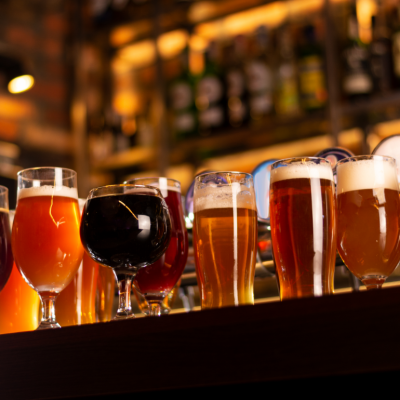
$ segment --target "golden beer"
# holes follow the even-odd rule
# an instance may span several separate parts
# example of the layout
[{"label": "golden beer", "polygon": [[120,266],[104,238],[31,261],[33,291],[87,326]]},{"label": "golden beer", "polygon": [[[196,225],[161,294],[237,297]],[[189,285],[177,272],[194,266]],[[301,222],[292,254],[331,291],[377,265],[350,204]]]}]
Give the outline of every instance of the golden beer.
[{"label": "golden beer", "polygon": [[337,209],[338,235],[337,239],[338,251],[345,264],[355,276],[362,280],[368,289],[381,287],[386,278],[393,272],[400,260],[400,225],[399,221],[400,213],[400,204],[396,171],[393,160],[377,156],[372,156],[364,159],[338,164]]},{"label": "golden beer", "polygon": [[270,205],[270,215],[272,242],[277,273],[279,280],[281,300],[303,297],[333,294],[334,274],[336,251],[335,228],[334,189],[332,170],[329,163],[323,159],[301,159],[282,160],[272,167],[271,178]]},{"label": "golden beer", "polygon": [[[195,187],[194,202],[194,216],[193,241],[194,245],[197,277],[201,295],[201,304],[203,309],[248,304],[254,304],[254,292],[253,288],[255,271],[257,236],[257,216],[254,192],[251,175],[241,174],[246,176],[251,185],[246,186],[238,181],[231,181],[239,178],[227,175],[227,182],[219,187],[206,185],[202,188],[199,184]],[[201,179],[202,175],[196,179]]]}]

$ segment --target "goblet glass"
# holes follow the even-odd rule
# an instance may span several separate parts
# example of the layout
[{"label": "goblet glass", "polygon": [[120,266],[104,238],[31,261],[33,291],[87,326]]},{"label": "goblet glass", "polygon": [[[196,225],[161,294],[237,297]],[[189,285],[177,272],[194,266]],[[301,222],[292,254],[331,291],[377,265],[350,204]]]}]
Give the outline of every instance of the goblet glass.
[{"label": "goblet glass", "polygon": [[130,295],[132,286],[132,282],[140,268],[146,267],[159,259],[167,249],[171,236],[171,223],[168,208],[159,190],[151,186],[122,184],[100,187],[90,191],[82,216],[81,227],[81,238],[83,246],[94,261],[114,269],[118,280],[119,300],[119,306],[115,320],[133,318]]},{"label": "goblet glass", "polygon": [[125,183],[147,185],[159,188],[168,207],[171,218],[171,241],[165,253],[159,260],[138,272],[135,278],[134,286],[146,300],[149,305],[149,316],[161,316],[163,308],[162,304],[165,298],[177,283],[181,276],[186,264],[188,253],[188,237],[186,229],[181,201],[181,196],[180,183],[176,180],[161,177],[157,178],[139,178],[131,180]]},{"label": "goblet glass", "polygon": [[370,155],[346,158],[340,161],[336,165],[337,177],[337,248],[342,259],[351,272],[363,282],[367,289],[379,289],[398,264],[400,260],[400,205],[396,164],[395,159],[385,156]]},{"label": "goblet glass", "polygon": [[83,249],[80,241],[79,232],[80,217],[77,192],[77,176],[75,171],[68,169],[52,167],[41,167],[19,171],[18,176],[18,184],[17,205],[14,219],[12,235],[12,247],[16,265],[24,278],[38,293],[42,302],[42,319],[38,329],[59,328],[55,315],[55,302],[58,295],[69,283],[77,272],[83,256]]}]

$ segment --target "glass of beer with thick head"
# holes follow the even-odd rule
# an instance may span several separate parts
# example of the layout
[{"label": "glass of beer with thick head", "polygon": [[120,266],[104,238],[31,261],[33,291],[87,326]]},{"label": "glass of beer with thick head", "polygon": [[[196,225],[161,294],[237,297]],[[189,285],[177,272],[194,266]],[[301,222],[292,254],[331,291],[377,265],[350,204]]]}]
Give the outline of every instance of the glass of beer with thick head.
[{"label": "glass of beer with thick head", "polygon": [[400,226],[399,222],[400,214],[400,207],[396,163],[393,157],[370,155],[347,158],[339,161],[336,167],[337,177],[337,243],[338,251],[342,259],[351,272],[364,283],[367,289],[381,288],[383,283],[396,267],[400,260]]},{"label": "glass of beer with thick head", "polygon": [[194,192],[194,215],[193,238],[197,278],[201,295],[201,305],[203,309],[250,304],[254,304],[254,281],[257,246],[257,218],[256,203],[252,175],[240,172],[216,172],[203,174],[196,177]]},{"label": "glass of beer with thick head", "polygon": [[279,283],[281,300],[312,296],[320,296],[333,293],[335,260],[336,256],[334,190],[333,174],[329,161],[321,158],[309,157],[280,160],[273,164],[271,172],[270,209],[271,232],[275,264]]},{"label": "glass of beer with thick head", "polygon": [[18,173],[18,186],[17,203],[12,232],[12,246],[15,262],[22,275],[31,287],[37,291],[42,301],[42,319],[38,329],[58,328],[61,326],[56,322],[55,313],[55,302],[58,295],[71,281],[76,273],[82,260],[83,250],[80,240],[79,233],[80,217],[77,192],[77,176],[75,171],[69,169],[53,167],[42,167],[23,170]]},{"label": "glass of beer with thick head", "polygon": [[90,191],[82,216],[81,227],[80,231],[82,243],[90,257],[97,263],[113,269],[117,277],[119,294],[119,306],[115,320],[134,318],[132,311],[130,295],[133,281],[139,269],[146,267],[157,261],[167,250],[171,237],[171,222],[168,207],[160,192],[157,188],[143,185],[135,185],[124,184],[99,187]]}]

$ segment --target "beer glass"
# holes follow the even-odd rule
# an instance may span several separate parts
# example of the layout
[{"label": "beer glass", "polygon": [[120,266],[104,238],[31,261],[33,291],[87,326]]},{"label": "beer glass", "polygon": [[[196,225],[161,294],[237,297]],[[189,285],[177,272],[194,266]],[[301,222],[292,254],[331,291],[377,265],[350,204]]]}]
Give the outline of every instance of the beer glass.
[{"label": "beer glass", "polygon": [[400,210],[398,184],[395,160],[390,157],[373,155],[346,158],[338,162],[336,169],[337,173],[337,241],[338,251],[342,259],[351,272],[363,282],[367,289],[381,288],[383,283],[396,267],[400,260],[400,226],[399,222]]},{"label": "beer glass", "polygon": [[77,271],[82,260],[83,250],[79,236],[79,229],[80,217],[77,192],[77,177],[75,171],[68,169],[52,167],[43,167],[23,170],[18,173],[18,182],[17,205],[14,219],[12,235],[12,247],[16,265],[24,278],[38,293],[42,302],[42,318],[38,329],[59,328],[60,326],[56,321],[54,304],[59,293],[70,283]]},{"label": "beer glass", "polygon": [[321,158],[309,157],[280,160],[273,164],[271,172],[270,214],[272,241],[276,269],[279,281],[281,300],[311,296],[320,296],[333,293],[335,260],[336,254],[335,227],[334,188],[332,169],[329,161]]},{"label": "beer glass", "polygon": [[246,173],[238,172],[217,172],[198,175],[195,180],[194,197],[194,215],[193,238],[197,278],[201,295],[201,309],[215,308],[248,304],[254,304],[254,281],[257,246],[257,220],[256,203],[252,176]]},{"label": "beer glass", "polygon": [[140,268],[146,267],[159,259],[168,247],[171,236],[171,223],[168,208],[159,190],[151,186],[122,184],[99,187],[90,191],[83,213],[80,230],[82,243],[88,253],[96,262],[114,269],[118,280],[119,298],[119,306],[115,319],[124,319],[133,318],[130,295],[133,280]]},{"label": "beer glass", "polygon": [[112,318],[112,310],[114,301],[116,278],[114,270],[108,267],[98,264],[97,296],[96,315],[96,320],[99,322],[109,322]]},{"label": "beer glass", "polygon": [[0,291],[4,288],[10,276],[12,269],[13,263],[13,259],[11,247],[11,239],[10,226],[9,215],[8,194],[8,190],[5,186],[0,186]]},{"label": "beer glass", "polygon": [[147,185],[159,188],[164,199],[168,207],[171,220],[171,238],[170,243],[165,253],[155,263],[148,266],[144,269],[139,270],[135,278],[134,287],[139,291],[149,304],[149,316],[158,316],[162,314],[163,304],[164,299],[174,287],[180,278],[185,267],[188,254],[188,239],[181,202],[181,197],[180,182],[176,180],[162,177],[157,178],[139,178],[131,180],[125,183]]}]

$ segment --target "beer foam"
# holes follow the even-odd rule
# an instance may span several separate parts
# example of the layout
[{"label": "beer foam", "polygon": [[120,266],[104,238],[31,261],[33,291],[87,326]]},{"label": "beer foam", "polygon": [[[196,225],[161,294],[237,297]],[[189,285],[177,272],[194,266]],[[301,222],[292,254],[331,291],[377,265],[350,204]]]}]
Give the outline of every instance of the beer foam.
[{"label": "beer foam", "polygon": [[337,194],[357,190],[383,188],[397,190],[399,189],[396,170],[389,161],[371,159],[345,163],[337,165]]},{"label": "beer foam", "polygon": [[275,169],[271,170],[271,176],[270,181],[272,185],[272,183],[284,180],[306,178],[306,179],[315,178],[324,179],[333,181],[333,175],[332,170],[330,164],[317,164],[310,162],[298,162],[292,163],[284,167],[279,167]]},{"label": "beer foam", "polygon": [[71,188],[63,186],[54,186],[46,185],[44,186],[34,187],[28,188],[18,189],[17,200],[24,198],[30,197],[49,196],[57,196],[78,199],[78,194],[76,188]]},{"label": "beer foam", "polygon": [[198,212],[205,209],[226,208],[232,208],[233,204],[233,195],[236,194],[236,204],[237,208],[246,208],[256,210],[255,196],[253,188],[248,188],[247,186],[238,184],[233,186],[228,185],[218,186],[207,186],[202,189],[195,189],[194,198],[194,212]]}]

